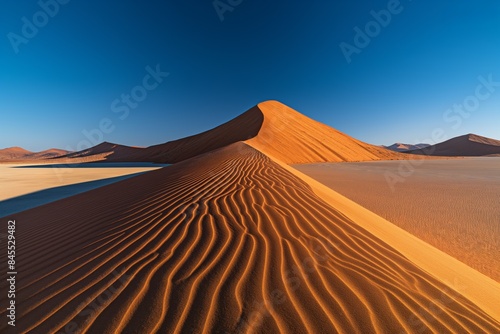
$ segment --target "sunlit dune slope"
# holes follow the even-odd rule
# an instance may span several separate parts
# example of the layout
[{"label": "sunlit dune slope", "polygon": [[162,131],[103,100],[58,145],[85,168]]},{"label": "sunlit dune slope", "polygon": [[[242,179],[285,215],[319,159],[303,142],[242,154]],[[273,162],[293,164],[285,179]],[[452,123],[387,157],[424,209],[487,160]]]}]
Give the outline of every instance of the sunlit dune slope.
[{"label": "sunlit dune slope", "polygon": [[[230,332],[297,333],[405,333],[409,332],[464,333],[500,332],[500,324],[458,293],[415,265],[395,249],[378,239],[319,198],[306,183],[263,154],[243,143],[237,144],[143,175],[18,214],[16,236],[18,247],[18,290],[16,296],[18,309],[17,332],[50,333],[76,327],[86,333],[210,333]],[[6,321],[0,323],[0,332],[6,333]],[[7,281],[2,280],[0,285],[3,290]],[[3,306],[7,297],[0,296]],[[6,318],[4,307],[0,316]]]},{"label": "sunlit dune slope", "polygon": [[293,163],[355,161],[363,161],[387,159],[396,159],[403,156],[397,153],[378,146],[368,144],[360,141],[317,121],[311,119],[277,101],[267,101],[257,105],[264,115],[264,121],[262,127],[257,136],[247,141],[248,144],[269,155],[286,163]]}]

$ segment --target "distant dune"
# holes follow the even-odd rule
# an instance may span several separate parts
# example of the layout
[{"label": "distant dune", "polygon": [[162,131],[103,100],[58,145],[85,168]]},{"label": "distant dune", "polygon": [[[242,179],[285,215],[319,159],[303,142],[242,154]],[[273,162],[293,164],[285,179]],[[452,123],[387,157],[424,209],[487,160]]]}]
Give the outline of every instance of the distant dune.
[{"label": "distant dune", "polygon": [[[460,273],[453,274],[458,281],[445,284],[319,198],[306,183],[263,154],[243,143],[236,143],[225,148],[152,172],[17,214],[16,242],[21,245],[17,260],[21,273],[16,298],[18,317],[16,330],[20,332],[52,333],[71,328],[88,333],[226,333],[260,332],[267,333],[391,333],[429,331],[442,332],[494,333],[500,331],[500,323],[448,285],[462,283]],[[415,255],[426,254],[426,245],[421,245]],[[6,328],[6,321],[0,323],[2,333]],[[440,257],[431,258],[439,266]],[[476,288],[467,284],[468,293]],[[3,290],[6,286],[5,279],[0,285]],[[5,307],[0,314],[5,318]]]},{"label": "distant dune", "polygon": [[8,148],[2,149],[0,151],[0,159],[3,160],[7,160],[22,159],[27,155],[34,153],[29,151],[28,151],[20,147],[12,147]]},{"label": "distant dune", "polygon": [[367,144],[305,116],[277,101],[268,101],[255,106],[236,118],[215,128],[199,134],[166,143],[145,148],[134,148],[108,143],[104,143],[90,149],[68,155],[67,158],[84,158],[88,160],[125,161],[136,161],[166,163],[174,163],[241,141],[245,141],[250,145],[286,163],[326,162],[379,160],[384,159],[401,159],[407,157],[378,146]]},{"label": "distant dune", "polygon": [[5,161],[10,160],[10,161],[17,160],[29,160],[46,159],[53,158],[65,155],[70,152],[68,151],[57,149],[51,149],[39,152],[32,152],[24,149],[20,147],[10,147],[12,148],[0,149],[0,161],[5,160]]},{"label": "distant dune", "polygon": [[400,152],[404,152],[412,150],[422,149],[427,147],[431,145],[429,144],[423,144],[425,143],[418,144],[412,145],[414,144],[395,143],[395,144],[388,146],[383,146],[386,148],[393,151]]},{"label": "distant dune", "polygon": [[94,157],[94,160],[105,160],[110,155],[114,155],[118,157],[124,157],[133,156],[142,149],[140,148],[131,147],[107,142],[103,142],[103,143],[88,149],[80,151],[67,154],[59,158],[68,158],[75,159],[89,157]]},{"label": "distant dune", "polygon": [[457,137],[456,137],[441,143],[422,149],[408,151],[407,153],[436,156],[481,156],[496,155],[500,154],[500,141],[498,140],[488,138],[473,134],[469,134]]}]

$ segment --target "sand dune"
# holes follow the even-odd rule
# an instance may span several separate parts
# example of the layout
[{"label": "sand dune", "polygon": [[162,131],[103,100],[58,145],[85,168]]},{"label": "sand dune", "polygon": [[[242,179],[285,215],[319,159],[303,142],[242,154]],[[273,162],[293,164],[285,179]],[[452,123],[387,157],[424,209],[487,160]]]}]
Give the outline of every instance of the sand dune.
[{"label": "sand dune", "polygon": [[[34,209],[16,215],[19,273],[18,280],[18,332],[49,333],[79,330],[90,333],[176,333],[180,332],[283,333],[360,333],[445,332],[494,333],[500,331],[500,323],[458,292],[462,287],[451,288],[319,198],[307,184],[284,167],[242,142],[187,161]],[[7,332],[4,322],[0,322],[0,331]],[[5,308],[1,309],[0,316],[5,317]],[[426,250],[423,242],[419,250]],[[5,305],[5,295],[0,301]]]},{"label": "sand dune", "polygon": [[53,158],[65,155],[70,152],[64,150],[58,149],[49,149],[44,151],[38,152],[32,152],[24,149],[20,147],[10,147],[12,148],[0,149],[0,160],[7,160],[11,161],[16,160],[29,160],[46,159]]},{"label": "sand dune", "polygon": [[104,143],[87,150],[68,155],[71,158],[81,158],[85,157],[89,160],[124,161],[145,161],[163,163],[175,163],[240,141],[244,141],[263,152],[286,163],[326,162],[379,160],[384,159],[404,159],[408,157],[378,146],[367,144],[305,116],[277,101],[268,101],[259,104],[234,119],[211,130],[192,136],[142,149],[137,149],[108,143]]},{"label": "sand dune", "polygon": [[67,158],[79,158],[93,156],[97,158],[95,160],[107,159],[105,158],[110,155],[125,156],[132,156],[142,149],[118,144],[116,144],[107,142],[103,142],[103,143],[85,150],[71,153],[61,157],[62,159]]},{"label": "sand dune", "polygon": [[487,156],[500,154],[500,141],[472,134],[459,136],[438,144],[422,149],[408,151],[407,153],[435,156]]},{"label": "sand dune", "polygon": [[33,153],[20,147],[11,147],[9,148],[1,149],[0,152],[0,160],[5,160],[9,159],[10,160],[17,159],[21,159],[27,155]]}]

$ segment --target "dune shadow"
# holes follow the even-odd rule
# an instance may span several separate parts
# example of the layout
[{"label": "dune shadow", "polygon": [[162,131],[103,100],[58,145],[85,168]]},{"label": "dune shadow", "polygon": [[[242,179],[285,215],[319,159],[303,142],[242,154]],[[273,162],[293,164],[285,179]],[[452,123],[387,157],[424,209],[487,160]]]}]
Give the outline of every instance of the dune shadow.
[{"label": "dune shadow", "polygon": [[49,203],[68,197],[120,181],[146,173],[145,171],[132,174],[85,182],[69,185],[51,188],[8,199],[0,202],[0,217],[5,217],[14,214]]},{"label": "dune shadow", "polygon": [[153,168],[164,167],[171,165],[169,164],[163,164],[148,162],[90,162],[88,163],[80,163],[72,164],[74,163],[64,164],[44,164],[36,165],[16,166],[11,168],[135,168],[149,167]]}]

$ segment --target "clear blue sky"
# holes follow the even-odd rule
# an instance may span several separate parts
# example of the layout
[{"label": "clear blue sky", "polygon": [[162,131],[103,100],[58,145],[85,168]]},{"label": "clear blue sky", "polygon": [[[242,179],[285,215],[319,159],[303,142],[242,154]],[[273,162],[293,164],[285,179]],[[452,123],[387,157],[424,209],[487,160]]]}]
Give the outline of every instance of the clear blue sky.
[{"label": "clear blue sky", "polygon": [[[147,146],[204,131],[236,116],[261,101],[276,99],[315,119],[362,140],[375,144],[391,144],[395,141],[413,143],[430,138],[434,129],[442,128],[445,139],[469,132],[500,139],[500,86],[495,87],[486,99],[486,88],[479,91],[483,99],[477,107],[473,105],[477,87],[480,83],[478,76],[500,82],[500,1],[401,1],[398,7],[392,1],[314,1],[222,0],[218,3],[235,4],[219,16],[211,0],[129,1],[64,0],[53,17],[40,13],[41,7],[35,2],[4,0],[0,13],[0,147],[20,146],[36,151],[54,147],[74,147],[86,138],[81,132],[97,128],[102,119],[110,119],[114,130],[103,135],[104,140],[128,145]],[[149,65],[153,70],[157,66],[170,74],[122,119],[125,102],[120,101],[122,94],[130,94],[133,87],[141,86]],[[369,24],[373,38],[347,61],[339,45],[343,42],[355,46],[355,27],[365,30],[366,24],[374,20],[371,10],[378,12],[388,8],[392,10],[391,21],[383,27]],[[443,117],[447,109],[466,100],[473,106],[468,119],[453,111],[446,122]],[[40,26],[36,34],[25,26],[27,21]],[[147,81],[150,89],[155,82]],[[56,0],[41,0],[50,4]]]}]

